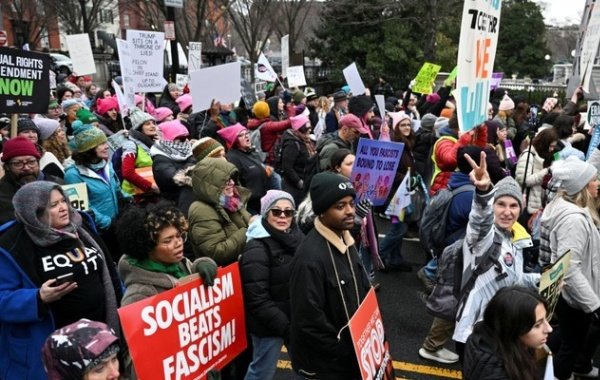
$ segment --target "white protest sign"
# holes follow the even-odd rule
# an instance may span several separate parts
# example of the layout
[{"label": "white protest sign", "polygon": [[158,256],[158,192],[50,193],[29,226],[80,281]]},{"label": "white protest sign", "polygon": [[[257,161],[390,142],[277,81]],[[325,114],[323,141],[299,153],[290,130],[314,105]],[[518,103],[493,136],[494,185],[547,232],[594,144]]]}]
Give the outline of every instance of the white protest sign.
[{"label": "white protest sign", "polygon": [[306,86],[306,81],[303,66],[292,66],[287,69],[287,79],[289,88],[294,87]]},{"label": "white protest sign", "polygon": [[89,34],[83,34],[67,35],[66,39],[71,60],[73,64],[73,71],[79,75],[96,74],[96,68],[94,59],[89,38]]},{"label": "white protest sign", "polygon": [[188,74],[193,71],[201,69],[202,63],[202,42],[189,42],[188,59]]},{"label": "white protest sign", "polygon": [[152,31],[127,30],[127,40],[130,45],[133,74],[133,84],[135,92],[158,92],[163,90],[165,83],[163,76],[163,72],[164,66],[163,62],[164,56],[164,33]]},{"label": "white protest sign", "polygon": [[[120,39],[116,39],[123,84],[122,99],[118,98],[120,105],[122,115],[128,114],[128,109],[135,106],[135,94],[133,73],[131,57],[130,45],[127,41]],[[118,84],[113,82],[113,88],[117,91]],[[121,91],[120,87],[117,94],[118,97]]]},{"label": "white protest sign", "polygon": [[89,201],[87,189],[87,185],[84,183],[78,183],[74,184],[70,184],[61,186],[71,205],[74,208],[81,211],[85,211],[89,209]]},{"label": "white protest sign", "polygon": [[176,74],[176,84],[180,91],[189,83],[189,77],[188,75],[180,74]]},{"label": "white protest sign", "polygon": [[597,5],[592,7],[590,17],[581,45],[581,51],[579,69],[579,75],[581,82],[581,84],[585,92],[589,92],[589,87],[593,69],[595,58],[597,54],[600,41],[600,9]]},{"label": "white protest sign", "polygon": [[54,71],[50,70],[49,73],[49,77],[50,89],[56,89],[57,85],[56,84],[56,73],[55,75]]},{"label": "white protest sign", "polygon": [[287,77],[287,72],[289,65],[289,35],[286,35],[281,38],[281,51],[282,73],[282,77],[285,78]]},{"label": "white protest sign", "polygon": [[457,64],[458,68],[457,82],[456,84],[458,95],[456,99],[459,125],[462,131],[469,131],[487,119],[487,107],[489,100],[490,86],[493,70],[500,24],[501,0],[471,0],[464,2]]},{"label": "white protest sign", "polygon": [[380,94],[379,95],[375,95],[375,100],[380,112],[381,119],[385,122],[385,115],[386,111],[385,106],[385,96]]},{"label": "white protest sign", "polygon": [[241,89],[241,66],[240,61],[201,69],[190,73],[190,90],[193,100],[193,109],[196,112],[208,109],[214,98],[222,103],[234,103],[240,99]]},{"label": "white protest sign", "polygon": [[366,90],[365,86],[361,78],[355,63],[352,64],[343,69],[343,74],[350,89],[353,96],[360,95],[364,94]]},{"label": "white protest sign", "polygon": [[275,82],[277,79],[277,75],[266,57],[263,52],[261,53],[255,66],[255,74],[256,78],[264,81],[271,82]]}]

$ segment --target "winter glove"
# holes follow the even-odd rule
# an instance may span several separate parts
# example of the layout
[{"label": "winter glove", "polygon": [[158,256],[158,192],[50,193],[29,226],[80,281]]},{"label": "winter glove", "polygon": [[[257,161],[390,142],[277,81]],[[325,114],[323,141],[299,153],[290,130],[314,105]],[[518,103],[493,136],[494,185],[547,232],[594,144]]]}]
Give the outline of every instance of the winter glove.
[{"label": "winter glove", "polygon": [[304,181],[302,179],[298,181],[297,188],[299,189],[303,189],[304,185]]},{"label": "winter glove", "polygon": [[371,201],[368,199],[364,199],[356,205],[355,216],[355,224],[361,224],[364,218],[371,210],[373,205]]},{"label": "winter glove", "polygon": [[210,286],[214,286],[214,280],[216,276],[217,272],[217,264],[210,258],[206,257],[202,257],[195,260],[192,264],[192,273],[198,273],[202,280],[205,285]]},{"label": "winter glove", "polygon": [[412,89],[416,84],[416,80],[414,79],[412,80],[411,80],[408,87],[410,88],[408,89]]},{"label": "winter glove", "polygon": [[221,380],[221,374],[219,370],[214,369],[208,372],[207,380]]}]

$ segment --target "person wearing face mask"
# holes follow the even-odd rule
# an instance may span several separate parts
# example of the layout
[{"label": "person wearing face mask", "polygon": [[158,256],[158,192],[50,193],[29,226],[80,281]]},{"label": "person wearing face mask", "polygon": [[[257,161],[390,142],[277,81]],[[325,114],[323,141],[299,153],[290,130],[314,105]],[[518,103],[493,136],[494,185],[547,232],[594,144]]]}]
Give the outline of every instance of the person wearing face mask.
[{"label": "person wearing face mask", "polygon": [[135,108],[131,112],[129,117],[132,125],[128,139],[124,144],[121,158],[122,162],[122,174],[123,180],[121,185],[124,192],[131,195],[135,195],[134,200],[139,203],[146,198],[152,198],[160,192],[156,183],[145,178],[136,172],[136,169],[150,167],[152,167],[153,162],[151,157],[150,150],[154,143],[159,139],[158,130],[153,117],[147,113]]},{"label": "person wearing face mask", "polygon": [[[482,321],[475,325],[473,332],[467,341],[463,371],[463,380],[498,379],[525,380],[541,379],[542,368],[539,367],[536,358],[536,349],[547,348],[546,341],[553,330],[547,319],[546,301],[534,290],[516,286],[501,288],[490,301],[485,310]],[[550,373],[545,374],[551,378]]]},{"label": "person wearing face mask", "polygon": [[114,331],[104,323],[83,318],[78,321],[55,331],[47,338],[42,350],[42,357],[48,376],[48,380],[118,380],[120,376],[118,354],[120,350],[119,339]]},{"label": "person wearing face mask", "polygon": [[289,303],[289,287],[290,265],[296,250],[303,238],[302,234],[294,221],[295,203],[290,194],[280,190],[269,190],[261,200],[261,217],[254,220],[250,225],[246,235],[248,241],[240,259],[240,270],[242,278],[248,330],[251,336],[253,349],[253,359],[244,380],[271,380],[275,374],[277,361],[283,344],[289,345],[290,308]]}]

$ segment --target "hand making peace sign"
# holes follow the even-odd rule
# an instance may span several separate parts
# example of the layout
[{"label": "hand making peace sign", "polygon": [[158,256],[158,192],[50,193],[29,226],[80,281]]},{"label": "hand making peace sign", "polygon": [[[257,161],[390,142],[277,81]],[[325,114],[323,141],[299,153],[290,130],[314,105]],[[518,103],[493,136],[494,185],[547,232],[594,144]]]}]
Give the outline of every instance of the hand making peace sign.
[{"label": "hand making peace sign", "polygon": [[491,180],[487,169],[486,156],[485,152],[481,151],[480,158],[479,166],[468,154],[464,154],[465,158],[473,169],[469,175],[471,182],[475,185],[478,190],[483,191],[488,191],[491,185]]}]

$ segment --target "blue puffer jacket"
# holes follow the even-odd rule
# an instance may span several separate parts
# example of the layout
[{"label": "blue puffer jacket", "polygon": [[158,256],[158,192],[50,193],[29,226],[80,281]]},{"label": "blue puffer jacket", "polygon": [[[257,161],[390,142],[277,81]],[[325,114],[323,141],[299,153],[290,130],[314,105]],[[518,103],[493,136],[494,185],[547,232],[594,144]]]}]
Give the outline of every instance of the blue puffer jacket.
[{"label": "blue puffer jacket", "polygon": [[74,165],[67,168],[65,172],[64,180],[66,184],[85,183],[87,187],[90,209],[94,212],[96,225],[101,230],[107,230],[115,220],[119,211],[118,204],[119,196],[129,196],[121,193],[121,188],[119,180],[115,172],[112,167],[112,163],[108,162],[104,169],[105,177],[111,180],[107,181],[91,169],[85,166],[79,165]]}]

